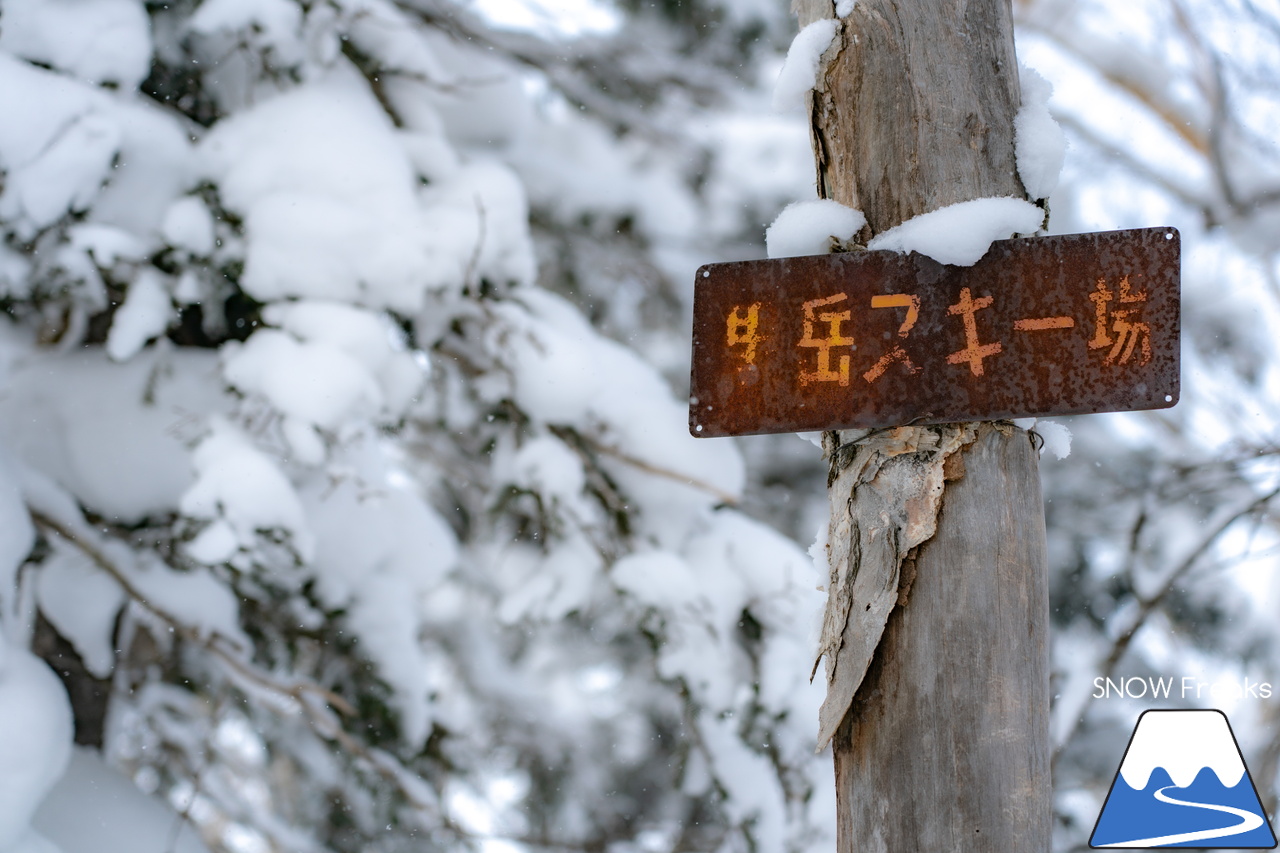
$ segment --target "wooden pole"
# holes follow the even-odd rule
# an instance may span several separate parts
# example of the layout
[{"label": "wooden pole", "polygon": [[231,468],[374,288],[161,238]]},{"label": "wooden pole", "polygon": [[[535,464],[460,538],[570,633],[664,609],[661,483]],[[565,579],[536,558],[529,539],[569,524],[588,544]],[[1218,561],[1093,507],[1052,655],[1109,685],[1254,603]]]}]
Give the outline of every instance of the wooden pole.
[{"label": "wooden pole", "polygon": [[[1004,853],[1047,852],[1050,840],[1048,605],[1043,512],[1035,451],[1029,434],[1008,424],[968,424],[905,428],[871,436],[855,430],[829,434],[832,584],[824,637],[830,683],[824,731],[832,731],[838,800],[838,853],[929,851]],[[1010,0],[858,0],[827,52],[810,105],[819,194],[864,211],[868,223],[863,240],[923,212],[978,197],[1025,196],[1015,167],[1013,121],[1020,103]],[[795,0],[801,25],[836,15],[830,0]],[[873,590],[864,610],[860,592],[837,592],[836,575]],[[889,615],[873,653],[876,609]]]}]

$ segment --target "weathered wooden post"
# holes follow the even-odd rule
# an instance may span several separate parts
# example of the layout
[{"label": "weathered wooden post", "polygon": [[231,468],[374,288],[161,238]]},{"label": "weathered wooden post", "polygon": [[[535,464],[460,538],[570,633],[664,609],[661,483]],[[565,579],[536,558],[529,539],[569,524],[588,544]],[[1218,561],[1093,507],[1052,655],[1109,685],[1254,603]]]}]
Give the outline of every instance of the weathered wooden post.
[{"label": "weathered wooden post", "polygon": [[[894,437],[899,450],[927,448],[940,437],[943,447],[925,464],[945,468],[943,490],[922,502],[916,454],[891,455],[895,448],[846,444],[849,432],[830,435],[831,559],[850,560],[850,552],[905,564],[895,607],[871,665],[833,739],[838,795],[838,851],[974,851],[1020,853],[1048,850],[1050,834],[1048,603],[1043,513],[1035,449],[1023,430],[986,425],[915,427]],[[986,197],[1025,197],[1015,166],[1014,121],[1020,102],[1010,0],[946,0],[936,3],[860,0],[842,23],[811,102],[812,135],[820,194],[865,212],[868,238],[913,217],[950,204]],[[852,541],[887,505],[908,515],[907,525],[937,523],[934,535],[907,554]],[[801,26],[835,14],[832,2],[797,2]],[[869,481],[866,465],[870,457],[881,470]]]},{"label": "weathered wooden post", "polygon": [[[916,252],[860,251],[708,265],[697,271],[689,423],[695,437],[822,429],[830,466],[829,587],[820,652],[827,665],[827,696],[820,713],[818,746],[834,743],[840,853],[919,851],[1035,853],[1050,844],[1048,605],[1044,523],[1034,439],[1008,418],[1162,408],[1176,404],[1179,388],[1179,237],[1172,228],[1148,228],[1122,232],[1000,240],[944,263]],[[1042,219],[1017,177],[1013,126],[1021,102],[1009,0],[841,0],[842,18],[813,32],[835,32],[808,98],[819,194],[866,214],[860,242],[943,207],[950,220],[1013,208],[1015,219],[982,225],[1003,233],[1033,231]],[[832,0],[795,0],[802,26],[836,15]]]}]

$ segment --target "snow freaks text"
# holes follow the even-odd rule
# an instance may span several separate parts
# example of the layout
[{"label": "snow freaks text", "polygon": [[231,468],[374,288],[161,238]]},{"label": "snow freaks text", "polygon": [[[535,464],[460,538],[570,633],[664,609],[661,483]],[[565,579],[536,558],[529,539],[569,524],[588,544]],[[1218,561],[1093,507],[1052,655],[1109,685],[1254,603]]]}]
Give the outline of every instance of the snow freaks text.
[{"label": "snow freaks text", "polygon": [[1100,677],[1094,678],[1091,699],[1123,698],[1128,699],[1160,698],[1189,699],[1270,699],[1274,693],[1271,683],[1255,681],[1247,677],[1240,680],[1225,679],[1209,682],[1191,676],[1175,677],[1136,676],[1125,678]]}]

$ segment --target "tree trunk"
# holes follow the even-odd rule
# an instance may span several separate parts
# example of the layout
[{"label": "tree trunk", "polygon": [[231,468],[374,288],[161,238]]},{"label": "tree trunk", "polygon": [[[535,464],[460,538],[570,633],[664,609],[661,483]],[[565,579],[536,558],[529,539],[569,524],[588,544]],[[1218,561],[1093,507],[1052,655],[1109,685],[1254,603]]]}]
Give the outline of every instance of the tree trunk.
[{"label": "tree trunk", "polygon": [[1047,590],[1042,506],[1035,451],[1025,432],[1011,427],[999,429],[989,424],[978,428],[976,441],[958,454],[965,468],[946,487],[934,537],[919,548],[907,601],[893,611],[874,659],[833,742],[837,781],[839,853],[898,853],[902,851],[979,851],[986,853],[1032,853],[1049,850],[1051,809],[1048,728]]},{"label": "tree trunk", "polygon": [[[833,581],[824,640],[830,684],[824,732],[833,731],[838,802],[839,853],[930,851],[1032,852],[1048,850],[1050,834],[1048,611],[1044,523],[1035,450],[1027,433],[1010,425],[972,424],[900,429],[867,437],[862,430],[828,434]],[[819,194],[863,211],[868,221],[863,240],[921,213],[977,197],[1026,196],[1016,172],[1012,124],[1020,102],[1009,0],[946,0],[936,3],[860,0],[839,27],[810,103]],[[842,659],[839,653],[868,642],[862,603],[835,602],[837,573],[863,583],[872,571],[890,599],[883,636],[870,661]],[[835,13],[828,0],[795,0],[801,25]]]}]

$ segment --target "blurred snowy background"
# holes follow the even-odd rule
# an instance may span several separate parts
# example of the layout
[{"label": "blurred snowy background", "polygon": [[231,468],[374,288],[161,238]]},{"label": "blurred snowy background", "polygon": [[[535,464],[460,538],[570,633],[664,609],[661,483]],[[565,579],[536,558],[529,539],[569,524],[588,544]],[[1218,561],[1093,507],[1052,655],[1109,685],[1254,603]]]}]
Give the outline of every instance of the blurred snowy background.
[{"label": "blurred snowy background", "polygon": [[[812,756],[821,686],[808,684],[824,581],[805,552],[825,516],[825,466],[816,447],[791,435],[695,442],[685,428],[692,271],[702,263],[764,256],[764,229],[787,203],[814,197],[804,117],[774,110],[772,90],[796,24],[779,0],[0,0],[0,656],[0,852],[477,850],[624,853],[830,851],[834,829],[830,755]],[[1175,410],[1073,419],[1073,454],[1043,461],[1053,583],[1056,850],[1082,850],[1142,701],[1091,698],[1095,677],[1169,676],[1280,682],[1276,559],[1280,470],[1280,8],[1274,0],[1017,0],[1019,56],[1055,86],[1050,106],[1071,143],[1050,219],[1054,233],[1173,224],[1184,236],[1184,389]],[[1265,802],[1274,811],[1280,762],[1280,689],[1269,699],[1200,699],[1229,713]]]}]

